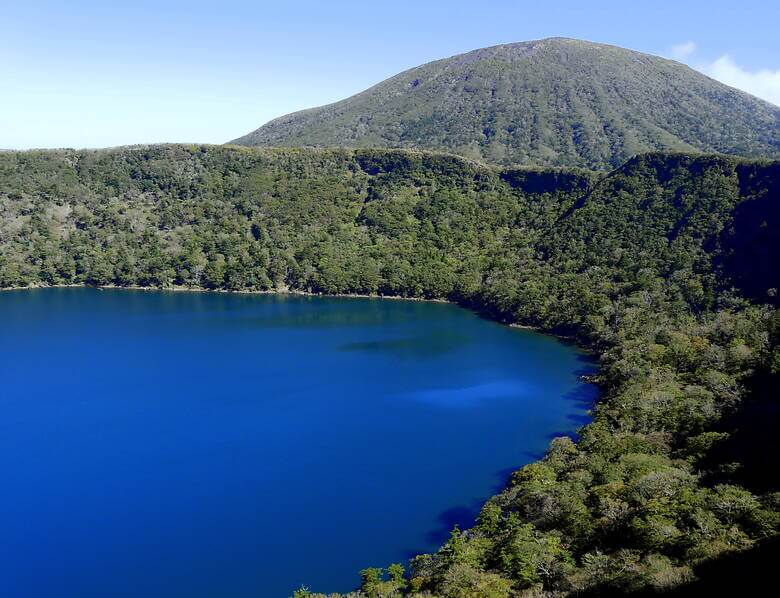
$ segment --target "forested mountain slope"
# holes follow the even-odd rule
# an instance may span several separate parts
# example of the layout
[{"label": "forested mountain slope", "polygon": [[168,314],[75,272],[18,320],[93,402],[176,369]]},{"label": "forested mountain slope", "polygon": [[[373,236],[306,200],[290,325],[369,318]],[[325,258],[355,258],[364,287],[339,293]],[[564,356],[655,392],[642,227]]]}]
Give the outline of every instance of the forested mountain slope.
[{"label": "forested mountain slope", "polygon": [[570,39],[554,38],[485,48],[430,63],[405,71],[343,101],[279,117],[232,143],[254,146],[395,147],[443,150],[500,165],[524,164],[612,169],[636,154],[657,150],[703,151],[750,156],[780,156],[780,108],[720,83],[680,63],[617,47]]},{"label": "forested mountain slope", "polygon": [[622,592],[668,588],[692,582],[697,566],[737,551],[759,547],[778,534],[780,497],[776,473],[778,406],[775,390],[780,382],[780,316],[777,312],[780,163],[722,157],[655,153],[635,158],[607,175],[551,169],[496,169],[450,155],[398,150],[278,150],[199,146],[158,146],[101,151],[22,152],[0,154],[0,286],[103,284],[250,290],[293,289],[329,293],[364,293],[450,299],[497,319],[569,334],[599,354],[602,395],[592,423],[582,428],[579,440],[555,439],[546,458],[516,471],[507,489],[487,502],[472,530],[455,532],[438,553],[415,558],[404,577],[400,567],[362,572],[361,594],[367,596],[501,596]]}]

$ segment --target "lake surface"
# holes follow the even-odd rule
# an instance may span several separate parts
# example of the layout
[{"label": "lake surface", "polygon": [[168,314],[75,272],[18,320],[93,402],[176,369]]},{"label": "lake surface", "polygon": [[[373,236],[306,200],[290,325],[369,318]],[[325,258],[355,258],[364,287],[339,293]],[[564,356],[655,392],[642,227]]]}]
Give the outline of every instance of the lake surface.
[{"label": "lake surface", "polygon": [[508,471],[539,456],[553,436],[578,428],[597,391],[576,377],[594,367],[581,352],[547,336],[492,323],[456,306],[408,301],[81,289],[0,292],[0,595],[17,597],[218,596],[286,597],[302,584],[323,591],[346,591],[357,586],[359,569],[402,561],[419,552],[435,549],[453,524],[470,522],[480,502],[505,482]]}]

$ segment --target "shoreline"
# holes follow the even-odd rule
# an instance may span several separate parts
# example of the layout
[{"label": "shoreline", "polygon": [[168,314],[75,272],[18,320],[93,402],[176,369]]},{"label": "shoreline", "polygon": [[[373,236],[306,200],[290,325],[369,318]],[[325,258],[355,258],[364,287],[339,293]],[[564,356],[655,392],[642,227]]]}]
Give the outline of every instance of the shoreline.
[{"label": "shoreline", "polygon": [[161,292],[221,293],[226,294],[269,295],[285,295],[311,297],[385,299],[437,303],[459,305],[449,300],[438,298],[407,297],[394,295],[347,293],[319,293],[287,288],[263,290],[245,290],[213,289],[202,287],[195,287],[179,286],[163,287],[132,285],[125,286],[121,285],[58,284],[54,285],[36,285],[1,287],[0,292],[65,288],[91,288],[101,290],[131,290]]}]

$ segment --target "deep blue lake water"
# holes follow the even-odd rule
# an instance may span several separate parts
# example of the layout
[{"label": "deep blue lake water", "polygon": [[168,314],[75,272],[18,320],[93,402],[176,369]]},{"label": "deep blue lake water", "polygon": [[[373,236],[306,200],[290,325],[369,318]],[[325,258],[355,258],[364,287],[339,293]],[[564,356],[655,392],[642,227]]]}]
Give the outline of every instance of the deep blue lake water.
[{"label": "deep blue lake water", "polygon": [[408,301],[81,289],[0,292],[0,595],[17,597],[216,596],[286,597],[302,584],[323,591],[345,591],[356,587],[358,569],[406,560],[415,553],[435,549],[453,524],[471,521],[480,502],[505,482],[508,471],[539,456],[552,436],[577,429],[597,391],[576,377],[594,367],[579,350],[546,336],[489,322],[455,306]]}]

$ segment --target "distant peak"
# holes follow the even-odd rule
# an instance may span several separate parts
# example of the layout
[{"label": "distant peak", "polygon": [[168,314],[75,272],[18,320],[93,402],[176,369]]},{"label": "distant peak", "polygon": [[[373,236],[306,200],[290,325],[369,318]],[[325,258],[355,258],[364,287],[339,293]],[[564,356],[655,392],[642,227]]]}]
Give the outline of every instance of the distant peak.
[{"label": "distant peak", "polygon": [[507,166],[521,164],[612,169],[632,156],[650,151],[701,151],[772,157],[780,155],[780,114],[774,107],[671,60],[612,45],[565,37],[550,37],[495,45],[436,60],[405,71],[340,102],[279,117],[234,142],[243,145],[281,146],[394,147],[427,149],[454,153],[476,160]]}]

